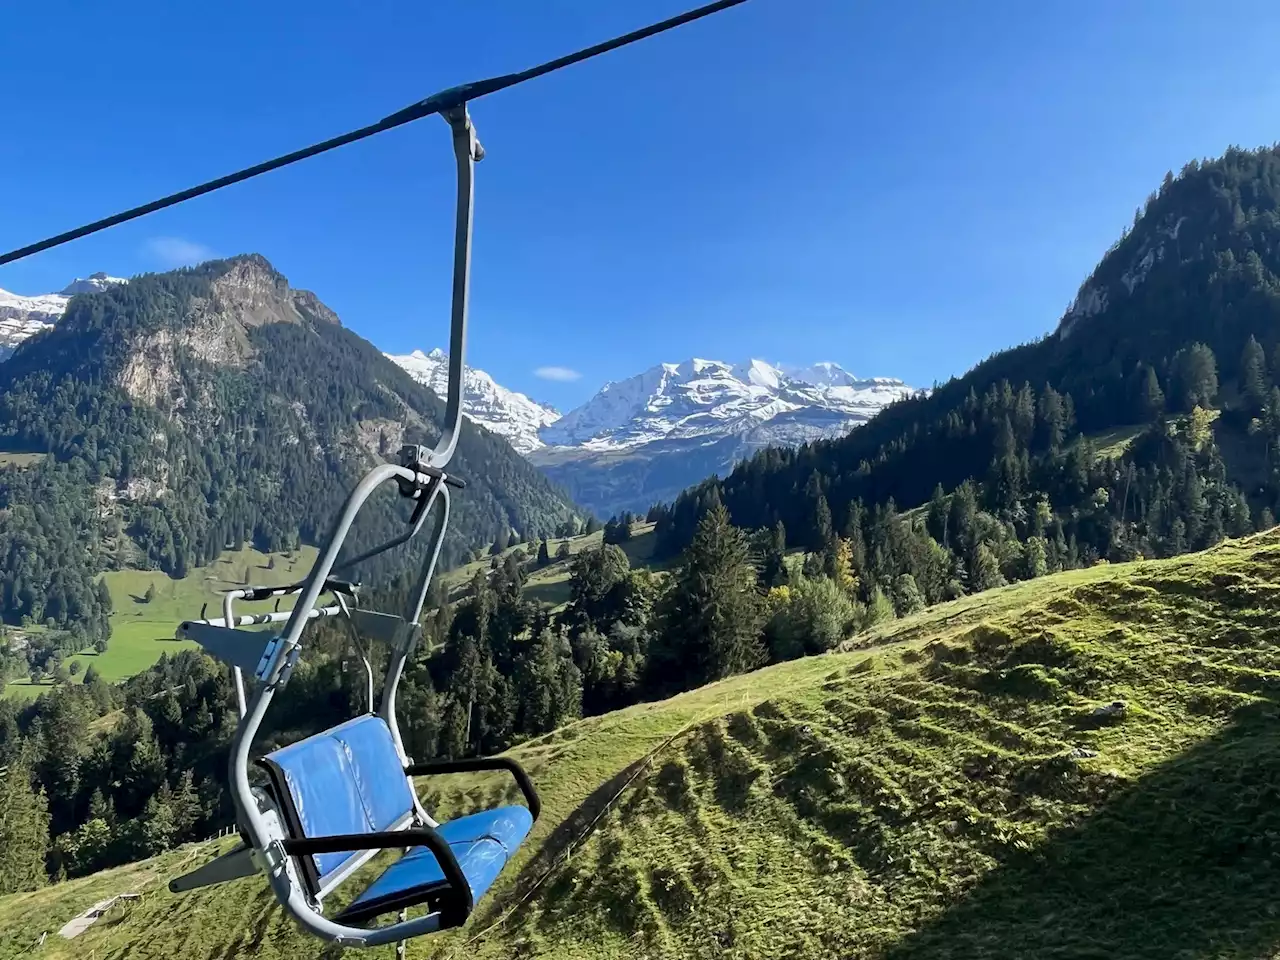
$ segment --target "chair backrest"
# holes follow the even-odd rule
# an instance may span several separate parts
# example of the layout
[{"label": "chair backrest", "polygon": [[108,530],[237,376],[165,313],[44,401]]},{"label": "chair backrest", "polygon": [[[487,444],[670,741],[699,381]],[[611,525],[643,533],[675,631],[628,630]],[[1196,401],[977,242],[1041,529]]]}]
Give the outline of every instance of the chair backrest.
[{"label": "chair backrest", "polygon": [[[401,829],[411,820],[415,808],[413,793],[387,723],[377,716],[365,715],[282,748],[262,758],[261,764],[268,772],[287,827],[296,835],[308,837],[371,833]],[[313,895],[322,895],[357,865],[372,856],[372,852],[340,852],[301,858],[304,877]]]}]

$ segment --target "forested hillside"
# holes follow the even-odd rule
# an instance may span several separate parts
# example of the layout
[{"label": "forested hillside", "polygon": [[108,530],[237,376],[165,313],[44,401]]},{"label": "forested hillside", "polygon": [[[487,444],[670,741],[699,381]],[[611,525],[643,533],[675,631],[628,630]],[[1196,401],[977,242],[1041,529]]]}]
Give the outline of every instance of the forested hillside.
[{"label": "forested hillside", "polygon": [[1173,555],[1272,524],[1280,493],[1280,241],[1280,149],[1232,150],[1219,160],[1189,164],[1177,178],[1169,176],[1090,277],[1055,333],[999,354],[924,396],[901,401],[843,439],[815,443],[799,450],[766,450],[722,480],[705,483],[649,514],[657,523],[663,553],[683,548],[708,502],[722,501],[738,526],[779,529],[778,536],[834,556],[840,541],[846,543],[865,600],[873,590],[919,592],[927,602],[1094,561]]},{"label": "forested hillside", "polygon": [[[1088,568],[965,598],[867,632],[865,649],[801,659],[533,737],[513,751],[541,790],[543,816],[465,929],[412,941],[409,957],[686,958],[756,957],[1017,960],[1032,957],[1270,957],[1280,944],[1273,904],[1280,894],[1277,717],[1280,665],[1274,614],[1280,546],[1274,531],[1185,558]],[[46,931],[38,956],[51,958],[332,958],[334,949],[304,935],[276,904],[262,875],[206,890],[170,895],[166,882],[214,856],[217,843],[0,899],[0,957],[25,957]],[[29,846],[38,836],[39,805],[10,786],[0,865],[6,891],[44,879]],[[510,780],[469,776],[418,781],[426,803],[443,818],[506,800]],[[56,935],[61,925],[106,897],[140,893],[71,942]],[[182,783],[131,835],[152,850],[164,842]],[[102,824],[92,820],[66,848],[89,854]],[[144,744],[167,743],[171,726],[156,721]],[[358,880],[332,898],[338,909],[361,887]],[[136,767],[140,782],[155,748],[146,746]],[[124,750],[129,729],[122,725],[110,748]],[[135,690],[144,711],[163,701]],[[390,945],[367,954],[390,958]]]},{"label": "forested hillside", "polygon": [[[321,540],[355,479],[379,457],[394,459],[402,442],[432,442],[444,407],[438,398],[348,329],[312,293],[293,289],[261,256],[245,256],[166,274],[143,276],[100,293],[77,296],[56,328],[26,341],[0,368],[0,449],[36,455],[0,458],[0,545],[0,614],[7,623],[42,623],[70,630],[72,645],[102,635],[106,624],[98,572],[123,565],[150,566],[176,576],[246,542],[270,551]],[[524,536],[547,535],[578,517],[577,509],[499,438],[467,423],[453,467],[469,486],[457,500],[443,560],[456,563],[473,547],[515,530]],[[389,491],[371,503],[349,542],[352,550],[402,528],[403,507]]]}]

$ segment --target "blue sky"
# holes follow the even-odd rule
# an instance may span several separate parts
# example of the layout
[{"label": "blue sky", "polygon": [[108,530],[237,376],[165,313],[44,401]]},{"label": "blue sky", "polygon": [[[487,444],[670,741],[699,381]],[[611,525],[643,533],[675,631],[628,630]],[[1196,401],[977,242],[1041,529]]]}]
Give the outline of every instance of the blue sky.
[{"label": "blue sky", "polygon": [[[715,17],[477,102],[472,111],[488,156],[478,169],[470,361],[508,385],[568,409],[601,386],[663,360],[761,357],[789,364],[831,359],[862,375],[896,375],[920,386],[962,371],[992,352],[1051,330],[1083,279],[1163,175],[1191,158],[1280,140],[1280,59],[1273,56],[1280,4],[1246,0],[1226,14],[1190,0],[1012,2],[754,0]],[[215,6],[139,0],[115,4],[47,0],[6,6],[0,48],[7,89],[0,107],[0,246],[5,249],[357,126],[453,83],[521,68],[696,5],[695,0],[434,0],[430,3],[222,0]],[[453,186],[447,126],[434,118],[0,269],[0,288],[42,293],[98,269],[123,276],[215,255],[262,252],[297,286],[313,289],[355,330],[390,352],[446,344]],[[546,366],[581,372],[576,380],[539,379]]]}]

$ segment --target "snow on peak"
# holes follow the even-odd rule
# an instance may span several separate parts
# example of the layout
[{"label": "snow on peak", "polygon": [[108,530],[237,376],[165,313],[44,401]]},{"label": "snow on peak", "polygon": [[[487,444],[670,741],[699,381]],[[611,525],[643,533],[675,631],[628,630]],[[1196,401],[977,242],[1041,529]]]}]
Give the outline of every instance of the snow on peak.
[{"label": "snow on peak", "polygon": [[864,382],[835,363],[827,361],[813,364],[806,367],[788,367],[784,368],[787,374],[796,380],[820,386],[850,386]]},{"label": "snow on peak", "polygon": [[779,389],[784,376],[782,370],[762,360],[752,359],[745,363],[737,365],[733,369],[734,374],[746,382],[773,389]]},{"label": "snow on peak", "polygon": [[0,289],[0,360],[7,358],[20,343],[38,333],[51,328],[64,313],[72,297],[77,294],[100,292],[116,284],[127,283],[125,279],[110,277],[103,273],[96,273],[85,279],[77,278],[59,293],[24,296]]},{"label": "snow on peak", "polygon": [[664,440],[713,442],[728,436],[751,436],[753,444],[792,444],[823,437],[843,435],[890,403],[915,392],[902,381],[890,378],[859,380],[832,362],[797,368],[784,368],[755,358],[735,365],[699,357],[678,363],[661,363],[625,381],[607,384],[592,399],[538,432],[543,443],[551,446],[606,450],[629,449]]},{"label": "snow on peak", "polygon": [[126,283],[127,279],[108,276],[105,272],[95,272],[85,279],[77,278],[59,293],[63,296],[68,297],[81,293],[88,293],[101,292],[113,286]]},{"label": "snow on peak", "polygon": [[[484,371],[467,366],[464,377],[463,408],[468,418],[489,430],[502,436],[520,453],[526,454],[543,445],[538,434],[539,429],[557,421],[561,416],[555,408],[532,400],[524,394],[509,390],[498,384]],[[444,399],[448,382],[448,355],[438,347],[426,353],[417,348],[407,355],[384,354],[392,361],[404,369],[415,379]]]}]

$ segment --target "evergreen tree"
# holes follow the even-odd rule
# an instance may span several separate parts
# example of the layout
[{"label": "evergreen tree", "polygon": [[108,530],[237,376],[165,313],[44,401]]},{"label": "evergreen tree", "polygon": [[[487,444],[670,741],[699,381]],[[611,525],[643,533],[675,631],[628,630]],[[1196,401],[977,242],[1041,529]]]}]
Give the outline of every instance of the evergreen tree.
[{"label": "evergreen tree", "polygon": [[1241,356],[1239,382],[1240,392],[1248,406],[1249,412],[1255,415],[1264,409],[1269,395],[1270,383],[1267,374],[1265,352],[1254,336],[1250,335]]},{"label": "evergreen tree", "polygon": [[782,520],[778,520],[768,532],[764,540],[760,570],[760,582],[766,589],[782,585],[787,582],[787,569],[785,561],[786,533]]},{"label": "evergreen tree", "polygon": [[1000,570],[999,562],[995,554],[986,543],[979,543],[974,551],[971,562],[968,581],[968,592],[973,593],[1004,585],[1006,581]]},{"label": "evergreen tree", "polygon": [[1207,408],[1211,406],[1218,393],[1217,363],[1212,350],[1204,344],[1198,342],[1176,352],[1173,361],[1179,407],[1185,412],[1189,412],[1196,406]]},{"label": "evergreen tree", "polygon": [[588,518],[586,525],[585,532],[588,536],[589,535],[601,530],[602,526],[601,522],[594,516]]},{"label": "evergreen tree", "polygon": [[558,560],[565,560],[571,558],[571,548],[568,539],[561,541],[558,545],[556,550],[555,557]]},{"label": "evergreen tree", "polygon": [[1045,575],[1048,571],[1047,548],[1044,538],[1040,536],[1034,536],[1028,539],[1023,556],[1023,564],[1022,579],[1032,579]]},{"label": "evergreen tree", "polygon": [[10,758],[6,775],[0,779],[0,895],[34,890],[46,884],[45,854],[49,844],[49,813],[43,790],[32,782],[32,754],[30,748],[24,748]]},{"label": "evergreen tree", "polygon": [[694,537],[675,576],[664,613],[662,636],[665,648],[657,663],[661,669],[684,673],[694,686],[755,668],[763,663],[765,655],[760,632],[763,609],[756,587],[757,575],[750,561],[748,540],[741,530],[731,524],[723,504],[716,504],[703,515]]},{"label": "evergreen tree", "polygon": [[816,496],[813,509],[813,524],[810,536],[810,548],[816,551],[822,551],[830,545],[834,537],[831,512],[826,496],[820,492]]},{"label": "evergreen tree", "polygon": [[99,607],[104,615],[110,614],[113,610],[113,605],[109,589],[104,578],[97,581],[95,590]]},{"label": "evergreen tree", "polygon": [[539,545],[536,561],[538,567],[546,567],[550,562],[550,555],[547,539],[542,539]]},{"label": "evergreen tree", "polygon": [[893,580],[892,601],[897,616],[903,617],[916,612],[924,608],[925,602],[914,576],[909,573],[903,573]]},{"label": "evergreen tree", "polygon": [[95,788],[91,795],[88,810],[89,819],[99,819],[111,826],[115,821],[115,813],[114,808],[110,801],[104,797],[101,788]]},{"label": "evergreen tree", "polygon": [[[156,591],[154,583],[150,583],[145,592],[143,598],[143,602],[148,604],[152,602],[156,595]],[[247,582],[247,573],[244,581]]]},{"label": "evergreen tree", "polygon": [[872,626],[876,624],[894,619],[895,615],[893,603],[877,585],[871,589],[867,604],[865,617],[867,626]]},{"label": "evergreen tree", "polygon": [[929,504],[928,511],[926,517],[926,527],[931,536],[945,547],[948,541],[948,505],[942,485],[938,482],[935,486]]},{"label": "evergreen tree", "polygon": [[1151,422],[1161,417],[1165,410],[1165,396],[1154,368],[1146,365],[1143,379],[1140,400],[1139,412],[1145,422]]}]

